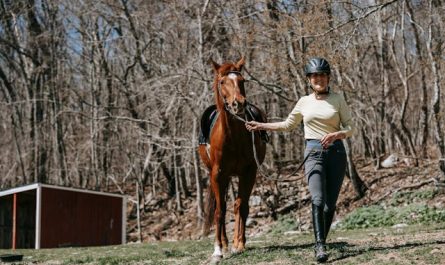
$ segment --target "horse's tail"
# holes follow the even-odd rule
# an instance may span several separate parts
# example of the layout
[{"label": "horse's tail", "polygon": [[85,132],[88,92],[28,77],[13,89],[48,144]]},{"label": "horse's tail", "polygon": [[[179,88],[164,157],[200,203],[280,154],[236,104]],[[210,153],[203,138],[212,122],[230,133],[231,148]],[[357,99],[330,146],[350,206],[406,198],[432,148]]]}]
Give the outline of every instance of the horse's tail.
[{"label": "horse's tail", "polygon": [[213,224],[214,218],[214,213],[216,206],[215,194],[214,193],[211,186],[211,182],[209,182],[209,184],[207,192],[207,197],[205,209],[205,221],[204,228],[203,232],[206,237],[210,232],[211,225]]}]

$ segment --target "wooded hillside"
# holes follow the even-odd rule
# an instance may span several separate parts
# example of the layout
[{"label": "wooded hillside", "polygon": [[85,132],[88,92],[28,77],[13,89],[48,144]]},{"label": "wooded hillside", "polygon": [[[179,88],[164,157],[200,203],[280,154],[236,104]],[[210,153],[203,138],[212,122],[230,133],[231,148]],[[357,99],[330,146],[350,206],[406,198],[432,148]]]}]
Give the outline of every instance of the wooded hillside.
[{"label": "wooded hillside", "polygon": [[[46,0],[0,0],[0,132],[2,136],[0,147],[0,189],[32,182],[39,182],[94,189],[128,192],[137,188],[142,206],[151,198],[162,196],[177,198],[174,209],[181,213],[182,199],[195,195],[199,203],[187,207],[199,207],[207,173],[201,165],[196,152],[200,115],[207,106],[213,103],[212,83],[213,75],[208,59],[212,57],[216,62],[235,61],[243,54],[246,58],[245,76],[248,100],[265,109],[269,120],[280,120],[286,117],[300,97],[310,92],[302,70],[307,59],[315,56],[326,57],[333,69],[331,84],[333,90],[343,93],[353,112],[356,133],[350,142],[352,161],[357,158],[373,161],[377,171],[383,158],[394,153],[415,167],[419,160],[430,160],[445,173],[445,123],[443,100],[444,74],[445,3],[439,0],[293,1],[212,1],[208,0],[172,1],[112,0],[90,1]],[[264,167],[279,174],[301,161],[303,154],[303,129],[297,129],[289,133],[273,133]]]}]

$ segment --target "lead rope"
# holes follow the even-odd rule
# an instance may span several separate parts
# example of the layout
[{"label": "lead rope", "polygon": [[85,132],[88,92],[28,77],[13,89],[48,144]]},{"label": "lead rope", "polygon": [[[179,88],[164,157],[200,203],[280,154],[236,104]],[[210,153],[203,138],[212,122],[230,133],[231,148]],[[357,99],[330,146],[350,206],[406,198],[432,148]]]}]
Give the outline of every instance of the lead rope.
[{"label": "lead rope", "polygon": [[[254,155],[255,161],[257,165],[258,170],[262,176],[271,181],[280,180],[277,178],[272,178],[266,175],[262,169],[258,159],[256,149],[254,135],[255,135],[254,131],[251,131],[253,151]],[[300,170],[306,161],[309,157],[313,150],[311,150],[306,156],[300,164],[296,170],[294,170],[291,174],[287,175],[290,176],[294,174]],[[246,108],[249,114],[252,118],[254,117],[249,108]],[[230,112],[232,115],[234,114]]]}]

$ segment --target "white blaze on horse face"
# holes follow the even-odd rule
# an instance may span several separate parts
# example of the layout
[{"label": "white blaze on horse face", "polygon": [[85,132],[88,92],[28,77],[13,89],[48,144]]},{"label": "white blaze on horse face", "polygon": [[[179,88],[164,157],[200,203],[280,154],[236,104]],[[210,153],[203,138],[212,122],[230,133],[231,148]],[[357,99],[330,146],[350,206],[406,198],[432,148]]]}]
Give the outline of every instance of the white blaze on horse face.
[{"label": "white blaze on horse face", "polygon": [[228,75],[228,79],[229,78],[233,80],[236,80],[237,78],[237,74],[233,73],[229,73]]},{"label": "white blaze on horse face", "polygon": [[[237,88],[238,84],[237,81],[238,75],[234,73],[229,73],[227,77],[230,79],[232,79]],[[237,93],[234,93],[233,98],[233,103],[236,99]]]}]

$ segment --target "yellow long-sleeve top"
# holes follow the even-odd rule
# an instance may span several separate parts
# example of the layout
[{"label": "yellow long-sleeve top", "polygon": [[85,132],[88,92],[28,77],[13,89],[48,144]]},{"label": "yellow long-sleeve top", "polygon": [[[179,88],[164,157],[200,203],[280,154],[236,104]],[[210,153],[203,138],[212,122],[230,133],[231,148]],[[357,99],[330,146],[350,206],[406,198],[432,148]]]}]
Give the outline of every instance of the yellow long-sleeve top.
[{"label": "yellow long-sleeve top", "polygon": [[353,132],[352,119],[350,110],[346,103],[344,98],[339,94],[334,92],[330,92],[325,99],[319,100],[315,99],[315,94],[311,94],[300,98],[296,105],[285,121],[279,122],[277,130],[282,131],[288,131],[294,129],[303,119],[304,127],[304,133],[305,139],[321,139],[325,134],[341,131],[345,133],[347,137],[351,136]]}]

